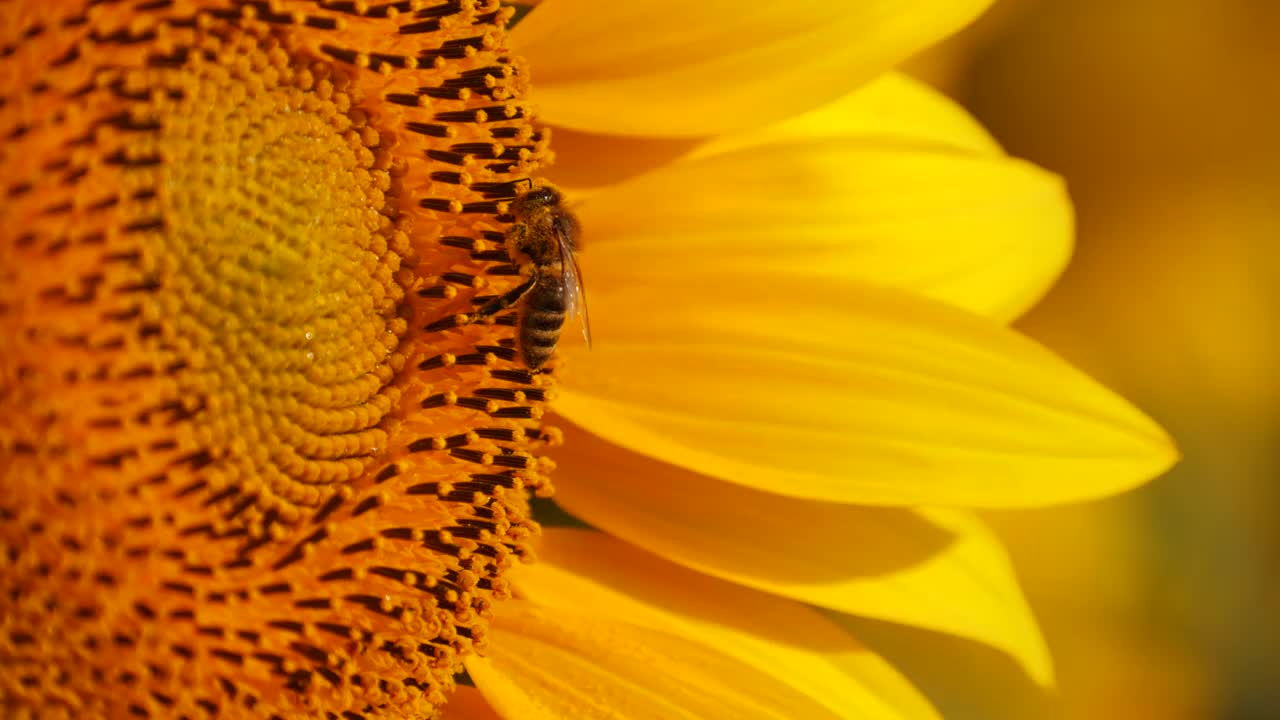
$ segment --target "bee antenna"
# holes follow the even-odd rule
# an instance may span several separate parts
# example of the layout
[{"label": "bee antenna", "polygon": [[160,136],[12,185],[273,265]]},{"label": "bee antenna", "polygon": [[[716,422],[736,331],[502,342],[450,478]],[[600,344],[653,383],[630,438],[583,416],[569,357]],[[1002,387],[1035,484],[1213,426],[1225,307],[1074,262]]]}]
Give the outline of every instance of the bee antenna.
[{"label": "bee antenna", "polygon": [[512,181],[513,191],[518,192],[520,183],[526,184],[526,190],[532,190],[534,183],[532,179],[525,177],[527,178],[522,178]]}]

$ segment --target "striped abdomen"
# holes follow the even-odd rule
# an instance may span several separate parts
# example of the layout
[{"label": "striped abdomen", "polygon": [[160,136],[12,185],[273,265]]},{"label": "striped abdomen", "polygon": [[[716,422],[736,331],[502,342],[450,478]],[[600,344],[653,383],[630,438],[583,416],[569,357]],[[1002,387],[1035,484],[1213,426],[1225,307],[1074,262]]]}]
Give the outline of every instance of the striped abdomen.
[{"label": "striped abdomen", "polygon": [[524,308],[520,315],[519,329],[519,345],[525,364],[531,369],[539,369],[553,354],[566,318],[566,304],[564,283],[562,278],[551,276],[543,276],[526,295]]}]

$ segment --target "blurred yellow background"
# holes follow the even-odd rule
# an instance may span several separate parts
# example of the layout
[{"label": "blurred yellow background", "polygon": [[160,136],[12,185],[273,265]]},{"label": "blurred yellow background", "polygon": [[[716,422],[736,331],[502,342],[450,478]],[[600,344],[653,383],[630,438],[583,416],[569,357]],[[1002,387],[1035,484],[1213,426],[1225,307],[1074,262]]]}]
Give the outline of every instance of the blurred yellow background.
[{"label": "blurred yellow background", "polygon": [[[1186,458],[1176,470],[1138,492],[1103,502],[1048,511],[1001,514],[993,518],[1007,540],[1058,663],[1059,694],[1052,698],[1020,685],[1000,659],[957,649],[949,659],[913,660],[948,718],[1127,718],[1260,720],[1280,717],[1280,372],[1280,14],[1280,2],[1258,0],[1001,0],[986,19],[910,67],[970,108],[1009,150],[1065,176],[1076,204],[1079,242],[1074,262],[1050,296],[1019,325],[1151,413],[1176,437]],[[983,682],[949,679],[948,662],[967,662],[982,668]]]}]

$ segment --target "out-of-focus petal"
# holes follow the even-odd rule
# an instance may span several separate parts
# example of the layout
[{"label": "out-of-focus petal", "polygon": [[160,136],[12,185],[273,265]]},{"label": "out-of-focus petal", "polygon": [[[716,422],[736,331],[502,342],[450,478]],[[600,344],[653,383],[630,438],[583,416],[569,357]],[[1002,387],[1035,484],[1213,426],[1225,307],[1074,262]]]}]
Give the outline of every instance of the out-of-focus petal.
[{"label": "out-of-focus petal", "polygon": [[583,614],[572,608],[533,607],[521,600],[508,600],[492,623],[490,647],[485,657],[466,660],[467,670],[498,714],[511,720],[630,720],[635,719],[708,720],[729,717],[747,720],[788,720],[799,717],[819,719],[837,717],[812,699],[771,677],[692,638],[682,637],[640,626]]},{"label": "out-of-focus petal", "polygon": [[828,135],[815,120],[805,136],[795,129],[779,128],[767,141],[666,166],[590,195],[578,210],[587,234],[582,263],[593,288],[655,283],[727,282],[735,276],[758,273],[805,277],[851,278],[910,290],[1001,320],[1013,319],[1039,300],[1065,265],[1072,247],[1073,225],[1070,203],[1059,178],[1030,164],[1000,155],[959,152],[924,135],[908,142],[904,136]]},{"label": "out-of-focus petal", "polygon": [[958,513],[852,506],[783,497],[702,476],[618,448],[575,428],[566,428],[567,447],[557,457],[557,498],[568,511],[610,534],[693,569],[748,586],[826,608],[957,635],[998,648],[1014,656],[1036,681],[1047,684],[1053,676],[1048,653],[999,542],[975,520]]},{"label": "out-of-focus petal", "polygon": [[809,110],[839,96],[968,23],[990,4],[989,0],[853,0],[837,3],[807,0],[784,3],[745,3],[728,0],[641,0],[603,4],[589,0],[545,0],[517,26],[510,37],[515,50],[527,58],[536,75],[533,96],[545,123],[591,132],[656,137],[698,137],[762,125]]},{"label": "out-of-focus petal", "polygon": [[988,320],[910,294],[826,278],[807,279],[779,274],[674,276],[656,271],[647,286],[596,284],[591,299],[595,345],[590,351],[565,343],[570,366],[556,410],[613,443],[708,475],[779,494],[838,502],[884,505],[1034,506],[1102,496],[1138,485],[1166,469],[1178,456],[1165,432],[1139,411],[1031,340]]},{"label": "out-of-focus petal", "polygon": [[589,531],[549,529],[542,541],[539,564],[520,568],[513,586],[519,596],[541,606],[587,608],[583,612],[692,638],[775,676],[778,680],[814,698],[837,716],[863,718],[925,718],[936,717],[926,700],[894,670],[819,612],[794,602],[700,574],[605,535]]}]

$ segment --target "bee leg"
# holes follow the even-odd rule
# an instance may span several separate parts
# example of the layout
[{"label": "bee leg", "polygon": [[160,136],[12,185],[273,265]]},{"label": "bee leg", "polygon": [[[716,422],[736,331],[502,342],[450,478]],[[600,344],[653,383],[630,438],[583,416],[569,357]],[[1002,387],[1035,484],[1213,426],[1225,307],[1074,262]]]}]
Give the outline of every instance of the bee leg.
[{"label": "bee leg", "polygon": [[538,282],[540,274],[536,272],[526,280],[508,292],[489,301],[471,313],[468,324],[481,321],[513,306],[523,298]]}]

